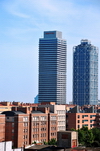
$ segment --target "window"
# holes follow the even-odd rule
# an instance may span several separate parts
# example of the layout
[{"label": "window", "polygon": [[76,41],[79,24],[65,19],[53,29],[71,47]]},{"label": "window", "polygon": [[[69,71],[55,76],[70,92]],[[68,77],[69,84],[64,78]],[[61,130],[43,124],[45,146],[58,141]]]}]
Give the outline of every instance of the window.
[{"label": "window", "polygon": [[87,122],[89,121],[87,120],[82,120],[82,123]]},{"label": "window", "polygon": [[90,124],[91,123],[94,121],[97,121],[95,120],[90,120]]},{"label": "window", "polygon": [[12,123],[12,127],[14,127],[14,123]]},{"label": "window", "polygon": [[95,117],[97,116],[95,115],[90,115],[90,118]]},{"label": "window", "polygon": [[80,128],[80,125],[78,125],[78,128]]},{"label": "window", "polygon": [[89,116],[87,115],[82,115],[82,118],[87,117]]},{"label": "window", "polygon": [[39,116],[34,116],[33,119],[33,121],[38,121],[39,120]]},{"label": "window", "polygon": [[78,118],[80,118],[80,115],[78,115]]},{"label": "window", "polygon": [[23,121],[26,122],[24,121],[28,121],[28,117],[23,117]]},{"label": "window", "polygon": [[28,123],[27,122],[23,123],[25,128],[26,127],[28,126]]},{"label": "window", "polygon": [[83,126],[82,124],[82,128],[84,126],[88,127],[88,124],[84,124]]},{"label": "window", "polygon": [[51,120],[56,120],[56,116],[51,116]]},{"label": "window", "polygon": [[14,133],[14,129],[12,129],[12,133]]},{"label": "window", "polygon": [[78,123],[80,123],[80,120],[78,120]]},{"label": "window", "polygon": [[41,116],[41,120],[44,121],[42,120],[46,120],[46,116]]},{"label": "window", "polygon": [[41,122],[41,125],[46,125],[46,122]]}]

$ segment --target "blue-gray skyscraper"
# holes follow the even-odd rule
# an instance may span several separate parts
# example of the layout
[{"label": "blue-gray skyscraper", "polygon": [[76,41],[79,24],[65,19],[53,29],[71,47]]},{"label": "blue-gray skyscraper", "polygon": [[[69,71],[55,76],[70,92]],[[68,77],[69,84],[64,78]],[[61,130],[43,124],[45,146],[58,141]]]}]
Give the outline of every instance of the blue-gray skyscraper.
[{"label": "blue-gray skyscraper", "polygon": [[98,48],[92,45],[91,44],[88,40],[81,40],[81,44],[75,47],[74,46],[73,59],[73,104],[77,104],[81,106],[86,104],[95,105],[97,104],[98,98]]},{"label": "blue-gray skyscraper", "polygon": [[66,40],[62,39],[62,32],[56,31],[45,31],[44,34],[44,38],[40,38],[39,41],[39,102],[55,102],[58,104],[65,104],[66,102]]}]

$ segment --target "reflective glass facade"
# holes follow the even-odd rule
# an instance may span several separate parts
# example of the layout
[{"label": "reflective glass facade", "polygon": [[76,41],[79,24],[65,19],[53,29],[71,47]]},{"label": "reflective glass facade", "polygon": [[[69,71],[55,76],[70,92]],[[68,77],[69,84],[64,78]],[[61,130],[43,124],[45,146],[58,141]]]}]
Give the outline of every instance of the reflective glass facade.
[{"label": "reflective glass facade", "polygon": [[76,104],[81,106],[86,104],[95,105],[97,104],[98,100],[98,51],[97,47],[93,46],[88,40],[81,40],[81,44],[75,47],[74,46],[73,57],[73,104]]},{"label": "reflective glass facade", "polygon": [[44,32],[44,38],[40,38],[39,41],[39,102],[55,102],[58,104],[65,104],[66,102],[66,40],[63,40],[62,37],[62,33],[57,31],[46,31],[48,32]]}]

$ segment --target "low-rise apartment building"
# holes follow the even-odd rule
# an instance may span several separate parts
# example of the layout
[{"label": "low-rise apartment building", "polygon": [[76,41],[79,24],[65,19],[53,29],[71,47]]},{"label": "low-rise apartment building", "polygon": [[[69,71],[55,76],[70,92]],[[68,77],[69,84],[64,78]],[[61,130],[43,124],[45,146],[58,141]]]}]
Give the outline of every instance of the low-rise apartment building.
[{"label": "low-rise apartment building", "polygon": [[97,127],[97,117],[96,119],[97,113],[66,113],[66,128],[67,130],[71,130],[73,128],[77,130],[80,128],[82,128],[84,126],[88,127],[88,129],[90,129],[96,127]]},{"label": "low-rise apartment building", "polygon": [[40,106],[39,104],[39,107],[49,107],[51,112],[57,114],[58,118],[57,131],[64,130],[65,132],[66,128],[66,106],[64,105],[56,105],[55,102],[42,102]]},{"label": "low-rise apartment building", "polygon": [[56,139],[57,137],[57,114],[51,113],[50,114],[50,109],[45,107],[46,108],[30,107],[13,107],[12,110],[14,111],[6,111],[2,113],[2,116],[5,116],[5,141],[12,141],[13,146],[16,147],[21,147],[26,146],[33,143],[34,142],[47,142],[53,138]]},{"label": "low-rise apartment building", "polygon": [[94,128],[96,127],[100,127],[100,115],[99,110],[95,110],[94,107],[94,106],[89,107],[91,108],[86,108],[83,110],[79,108],[81,107],[78,106],[74,107],[75,108],[69,110],[66,114],[66,130],[71,130],[73,128],[77,130],[83,127],[84,126],[88,127],[88,129]]}]

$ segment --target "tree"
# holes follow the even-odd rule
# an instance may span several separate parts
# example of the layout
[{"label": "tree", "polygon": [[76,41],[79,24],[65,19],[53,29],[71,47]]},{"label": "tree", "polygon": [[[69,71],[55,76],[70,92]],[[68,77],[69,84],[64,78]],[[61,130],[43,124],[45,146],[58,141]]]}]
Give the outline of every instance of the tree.
[{"label": "tree", "polygon": [[91,129],[91,130],[93,134],[94,138],[93,146],[96,147],[100,147],[100,137],[97,136],[100,136],[100,129],[98,128],[95,128]]},{"label": "tree", "polygon": [[93,142],[94,142],[94,138],[93,134],[91,130],[89,130],[85,132],[85,141],[84,139],[85,143],[85,146],[90,147],[91,147]]},{"label": "tree", "polygon": [[78,131],[78,138],[79,144],[80,144],[84,145],[85,135],[84,136],[84,131],[80,129]]},{"label": "tree", "polygon": [[92,146],[92,144],[94,141],[94,136],[91,130],[88,130],[88,127],[82,127],[82,128],[78,130],[78,137],[79,143],[88,147]]},{"label": "tree", "polygon": [[51,145],[56,145],[57,143],[56,139],[52,138],[53,139],[49,140],[48,144]]},{"label": "tree", "polygon": [[71,131],[78,131],[73,128],[71,128]]}]

